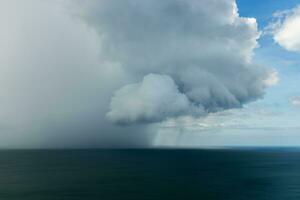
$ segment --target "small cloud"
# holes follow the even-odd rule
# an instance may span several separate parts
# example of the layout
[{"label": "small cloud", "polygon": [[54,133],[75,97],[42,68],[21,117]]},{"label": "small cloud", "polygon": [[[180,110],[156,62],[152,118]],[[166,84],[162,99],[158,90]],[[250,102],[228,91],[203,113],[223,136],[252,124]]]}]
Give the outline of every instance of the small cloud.
[{"label": "small cloud", "polygon": [[299,38],[300,30],[300,5],[299,5],[294,8],[290,10],[286,10],[274,13],[274,21],[269,24],[265,29],[264,34],[269,34],[273,35],[273,40],[277,43],[282,47],[289,51],[299,52],[300,54],[300,36]]},{"label": "small cloud", "polygon": [[269,75],[265,80],[265,84],[267,87],[274,86],[278,84],[280,80],[279,75],[277,70],[274,69],[270,71]]},{"label": "small cloud", "polygon": [[300,107],[300,96],[295,96],[290,98],[290,102],[293,106]]}]

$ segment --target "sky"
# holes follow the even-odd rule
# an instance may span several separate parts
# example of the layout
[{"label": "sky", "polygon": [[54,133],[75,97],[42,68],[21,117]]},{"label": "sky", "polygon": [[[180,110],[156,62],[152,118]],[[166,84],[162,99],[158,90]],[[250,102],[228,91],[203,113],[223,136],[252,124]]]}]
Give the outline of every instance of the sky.
[{"label": "sky", "polygon": [[300,146],[300,140],[300,92],[299,88],[300,62],[300,6],[300,0],[166,0],[135,0],[47,1],[31,0],[24,2],[13,0],[1,0],[0,8],[0,148],[52,148],[145,147],[180,147],[193,148],[227,146]]}]

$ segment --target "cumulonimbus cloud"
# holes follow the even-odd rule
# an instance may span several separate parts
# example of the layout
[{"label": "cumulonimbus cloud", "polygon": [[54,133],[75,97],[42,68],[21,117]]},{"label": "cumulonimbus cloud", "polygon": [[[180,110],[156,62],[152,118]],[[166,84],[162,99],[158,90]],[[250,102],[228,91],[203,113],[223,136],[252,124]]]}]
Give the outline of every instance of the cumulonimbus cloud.
[{"label": "cumulonimbus cloud", "polygon": [[[57,147],[140,146],[150,145],[156,132],[155,125],[151,126],[139,123],[161,122],[167,119],[187,115],[192,117],[203,116],[208,113],[240,106],[263,96],[265,87],[276,83],[276,73],[253,63],[251,57],[259,36],[255,19],[239,17],[235,0],[106,0],[76,1],[2,0],[0,4],[0,23],[2,28],[0,32],[0,89],[1,93],[0,104],[0,127],[1,131],[0,148]],[[129,127],[120,127],[106,121],[107,119],[120,124],[137,124]]]},{"label": "cumulonimbus cloud", "polygon": [[119,63],[130,74],[132,83],[124,86],[115,92],[110,104],[110,109],[107,114],[108,118],[114,122],[119,123],[159,122],[169,118],[185,115],[197,116],[226,109],[240,107],[246,103],[257,99],[263,96],[265,88],[269,85],[270,79],[269,75],[274,73],[259,65],[253,63],[252,58],[253,51],[257,44],[257,40],[260,35],[255,18],[240,18],[235,0],[192,0],[188,1],[178,0],[125,0],[121,1],[111,0],[101,0],[80,4],[81,9],[79,14],[83,20],[97,31],[101,37],[105,56],[109,59]]}]

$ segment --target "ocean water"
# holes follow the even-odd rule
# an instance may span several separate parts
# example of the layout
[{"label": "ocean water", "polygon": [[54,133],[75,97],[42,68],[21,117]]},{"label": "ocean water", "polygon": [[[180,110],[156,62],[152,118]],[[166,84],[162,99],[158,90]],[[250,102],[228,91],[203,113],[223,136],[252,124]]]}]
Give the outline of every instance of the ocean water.
[{"label": "ocean water", "polygon": [[150,199],[173,200],[188,200],[193,199],[202,200],[232,200],[300,200],[300,149],[241,149],[239,150],[28,150],[0,151],[0,200],[95,200],[146,200]]}]

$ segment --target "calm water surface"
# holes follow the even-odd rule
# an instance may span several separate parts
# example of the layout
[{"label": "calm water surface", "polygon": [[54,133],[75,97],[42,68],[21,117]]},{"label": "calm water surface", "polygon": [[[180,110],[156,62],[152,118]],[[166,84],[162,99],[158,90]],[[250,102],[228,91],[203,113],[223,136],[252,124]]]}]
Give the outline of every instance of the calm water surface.
[{"label": "calm water surface", "polygon": [[217,199],[228,200],[300,200],[300,150],[261,150],[246,150],[36,150],[0,151],[0,200],[78,200],[98,199],[103,200],[142,200],[155,199],[170,200],[184,199],[213,200]]}]

